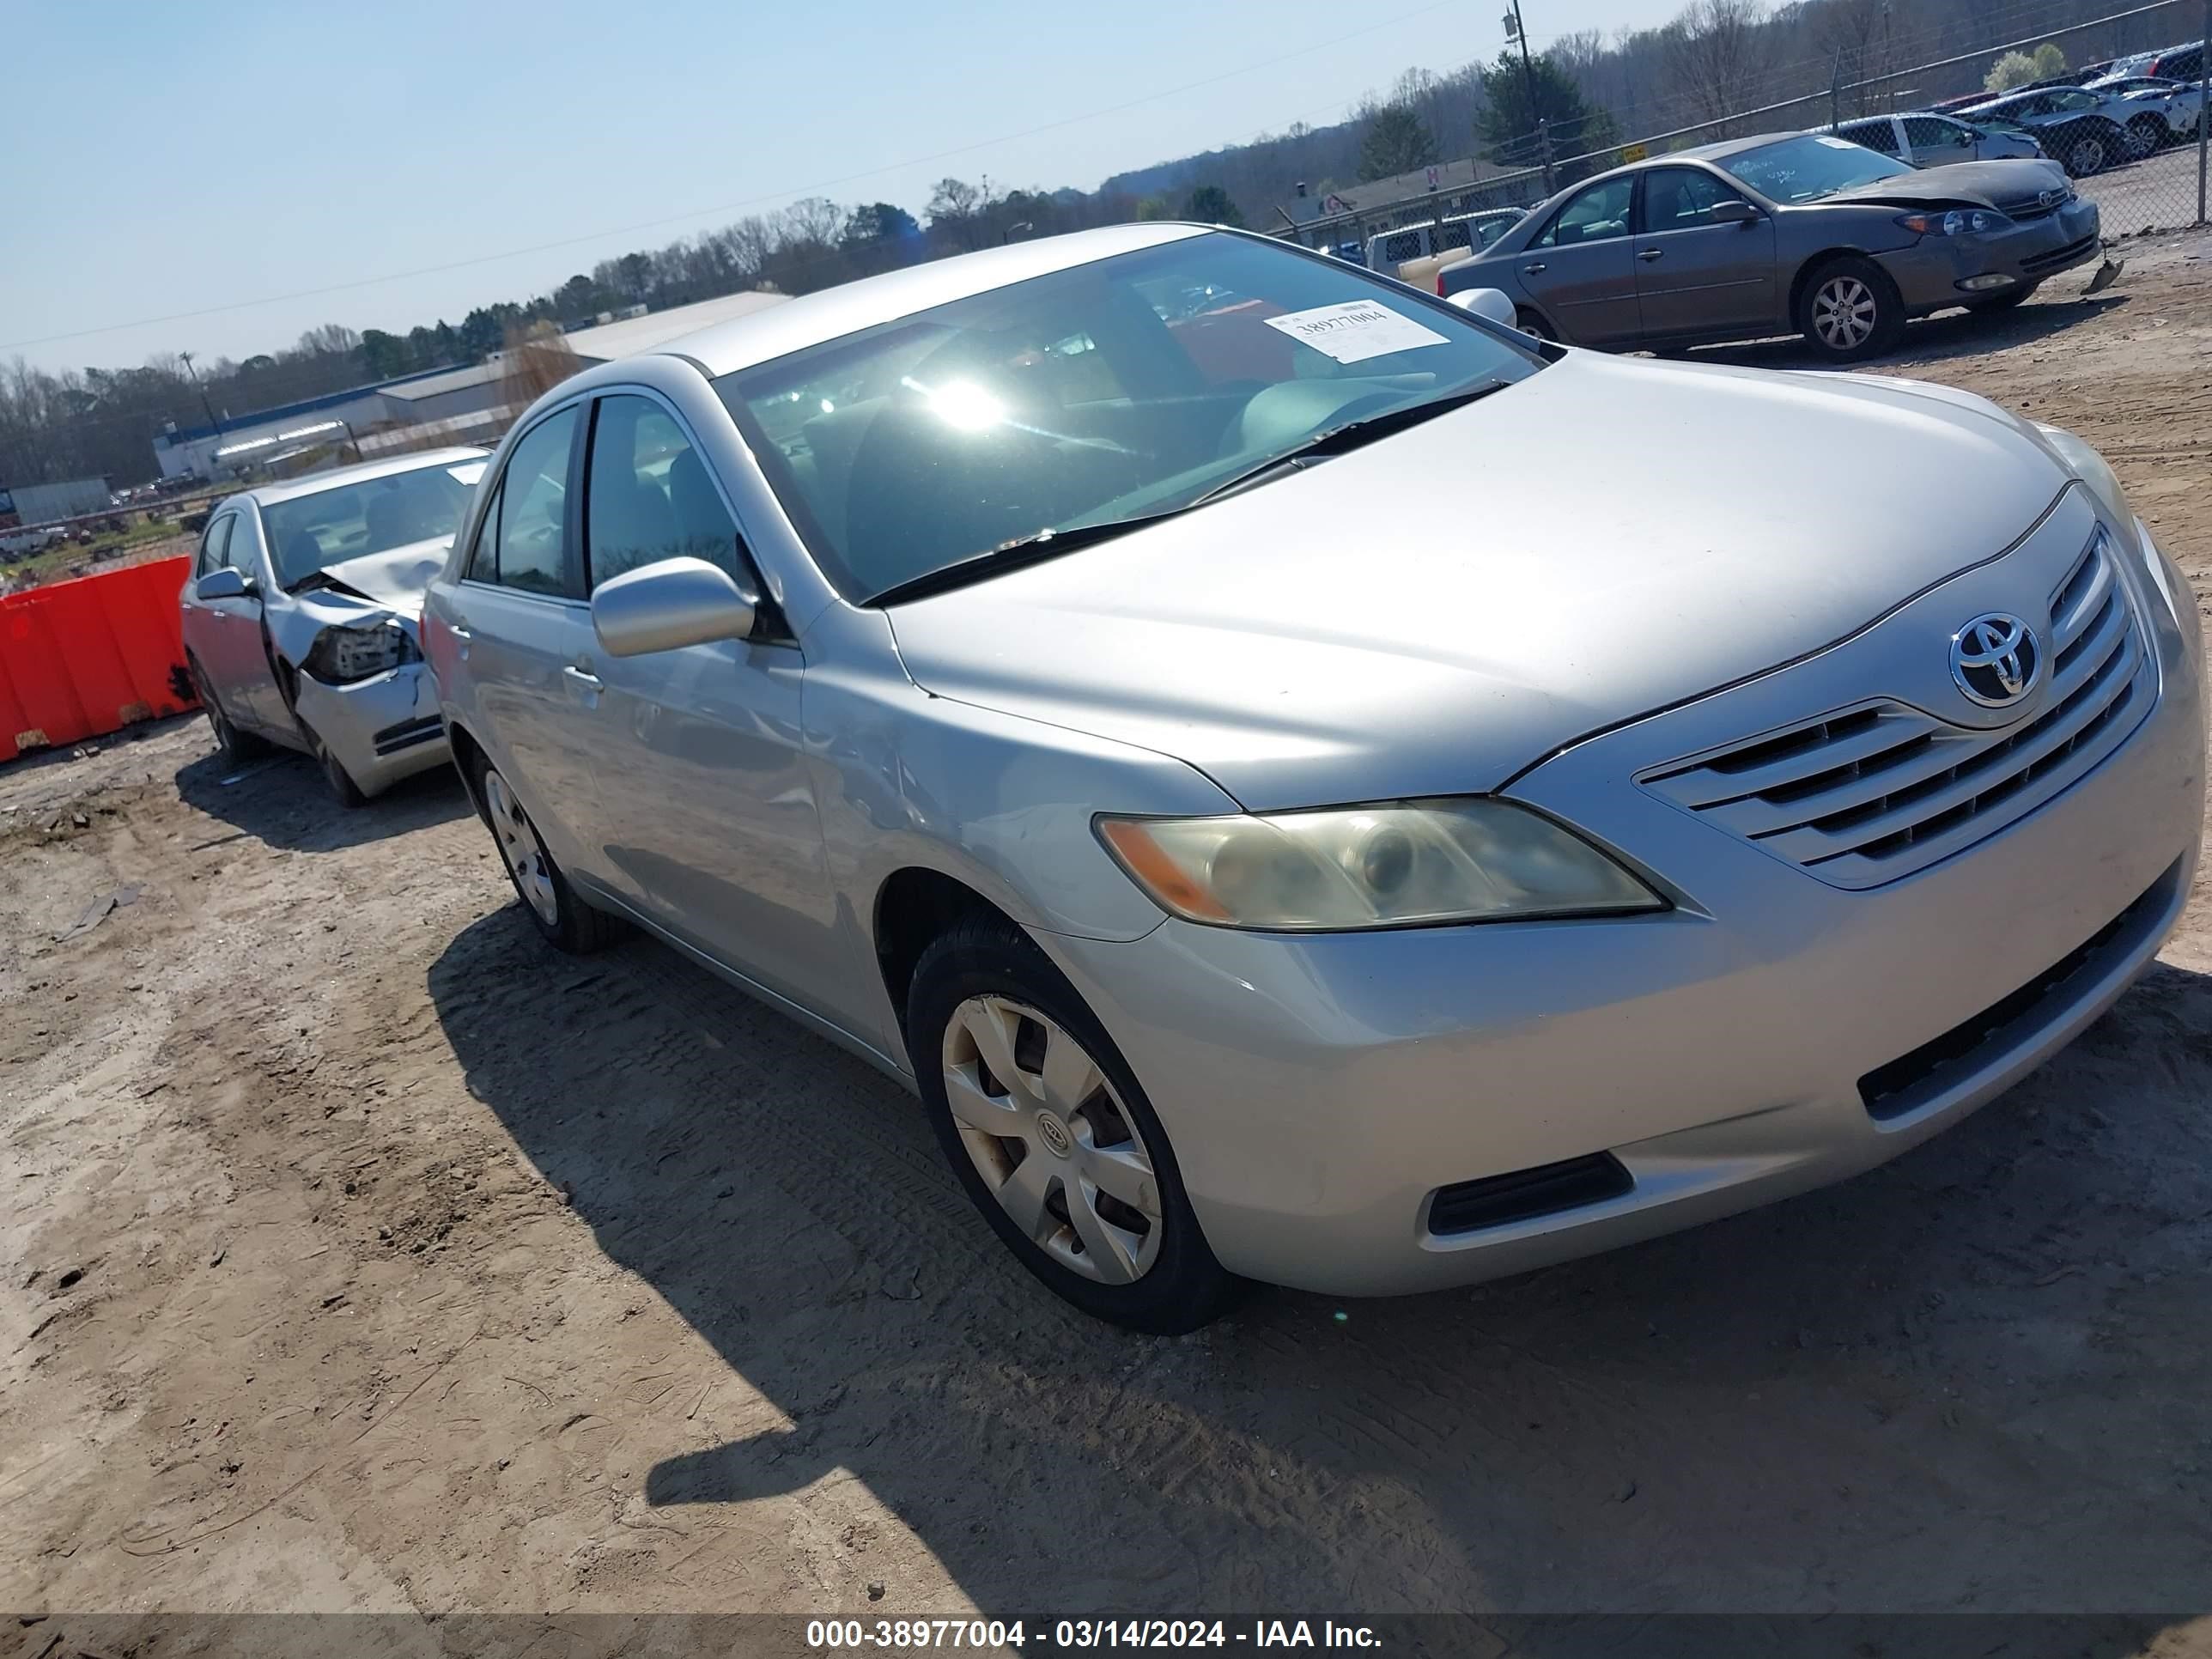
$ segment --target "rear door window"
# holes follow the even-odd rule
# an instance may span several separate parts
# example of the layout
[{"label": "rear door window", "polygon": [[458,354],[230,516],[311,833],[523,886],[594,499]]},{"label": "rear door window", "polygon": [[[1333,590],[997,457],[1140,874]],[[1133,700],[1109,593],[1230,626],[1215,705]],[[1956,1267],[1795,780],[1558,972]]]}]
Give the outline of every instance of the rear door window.
[{"label": "rear door window", "polygon": [[1888,117],[1851,124],[1837,129],[1837,136],[1886,155],[1896,155],[1898,149],[1893,126]]},{"label": "rear door window", "polygon": [[495,548],[495,581],[501,586],[552,597],[571,597],[566,546],[567,491],[572,451],[581,405],[573,405],[546,418],[519,441],[502,477]]}]

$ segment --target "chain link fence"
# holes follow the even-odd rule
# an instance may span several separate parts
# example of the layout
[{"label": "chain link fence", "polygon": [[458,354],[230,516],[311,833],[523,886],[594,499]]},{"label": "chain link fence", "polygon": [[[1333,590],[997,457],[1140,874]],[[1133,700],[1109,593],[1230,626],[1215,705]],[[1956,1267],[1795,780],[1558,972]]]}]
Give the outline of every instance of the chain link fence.
[{"label": "chain link fence", "polygon": [[[1753,133],[1831,127],[1923,166],[1949,158],[1925,143],[1942,123],[1908,120],[1988,93],[1984,80],[1998,58],[2053,45],[2075,69],[2051,85],[2038,83],[2014,94],[1995,131],[2025,132],[2075,175],[2078,191],[2096,202],[2107,240],[2208,222],[2208,34],[2212,34],[2212,0],[2159,0],[2095,19],[1847,82],[1836,74],[1796,95],[1598,149],[1571,153],[1548,134],[1551,163],[1503,168],[1479,161],[1474,183],[1330,215],[1278,233],[1286,238],[1364,260],[1372,238],[1391,234],[1376,250],[1378,268],[1396,269],[1389,250],[1414,245],[1427,225],[1429,242],[1466,246],[1473,216],[1532,206],[1561,185],[1627,162]],[[2081,82],[2112,75],[2183,82],[2179,90],[2127,85],[2078,92]],[[1534,133],[1504,148],[1516,159],[1540,153]]]}]

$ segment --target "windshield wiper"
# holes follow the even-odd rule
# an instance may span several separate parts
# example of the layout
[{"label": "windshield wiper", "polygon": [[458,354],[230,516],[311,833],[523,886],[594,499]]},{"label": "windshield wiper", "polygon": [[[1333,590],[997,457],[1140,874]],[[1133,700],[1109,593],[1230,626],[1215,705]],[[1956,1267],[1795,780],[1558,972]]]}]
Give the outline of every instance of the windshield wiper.
[{"label": "windshield wiper", "polygon": [[865,600],[869,606],[883,606],[924,598],[1118,538],[1186,514],[1228,495],[1297,470],[1316,459],[1340,454],[1472,403],[1516,382],[1495,378],[1426,400],[1399,406],[1317,432],[1294,447],[1225,480],[1178,507],[1152,514],[1039,532],[893,585]]},{"label": "windshield wiper", "polygon": [[1313,461],[1343,454],[1398,431],[1422,423],[1486,397],[1516,382],[1494,378],[1432,398],[1399,406],[1319,431],[1296,446],[1219,483],[1189,503],[1189,507],[1199,506],[1303,469]]},{"label": "windshield wiper", "polygon": [[1117,538],[1179,515],[1199,503],[1194,502],[1158,513],[1036,532],[890,586],[866,599],[866,605],[879,606],[923,598]]}]

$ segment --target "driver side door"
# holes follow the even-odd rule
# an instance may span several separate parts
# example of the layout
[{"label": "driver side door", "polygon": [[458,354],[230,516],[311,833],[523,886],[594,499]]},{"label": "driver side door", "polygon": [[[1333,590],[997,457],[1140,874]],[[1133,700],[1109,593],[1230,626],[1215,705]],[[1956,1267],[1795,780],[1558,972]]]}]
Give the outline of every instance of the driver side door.
[{"label": "driver side door", "polygon": [[1512,264],[1520,284],[1567,343],[1593,346],[1632,344],[1641,333],[1636,258],[1629,225],[1637,174],[1622,173],[1593,183],[1570,198]]}]

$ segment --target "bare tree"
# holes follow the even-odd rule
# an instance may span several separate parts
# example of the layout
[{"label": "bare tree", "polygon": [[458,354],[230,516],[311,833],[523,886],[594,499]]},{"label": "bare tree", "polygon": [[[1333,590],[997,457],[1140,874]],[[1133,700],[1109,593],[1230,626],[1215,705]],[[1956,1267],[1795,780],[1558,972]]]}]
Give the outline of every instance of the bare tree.
[{"label": "bare tree", "polygon": [[1839,109],[1835,113],[1865,114],[1871,109],[1871,88],[1863,83],[1874,77],[1878,53],[1877,40],[1888,8],[1886,0],[1829,0],[1813,13],[1812,35],[1815,48],[1827,56],[1832,85],[1850,88],[1849,112]]},{"label": "bare tree", "polygon": [[1723,118],[1755,103],[1769,59],[1764,0],[1693,0],[1662,33],[1668,70],[1674,90],[1693,117],[1717,125],[1717,136],[1727,136],[1729,125]]}]

